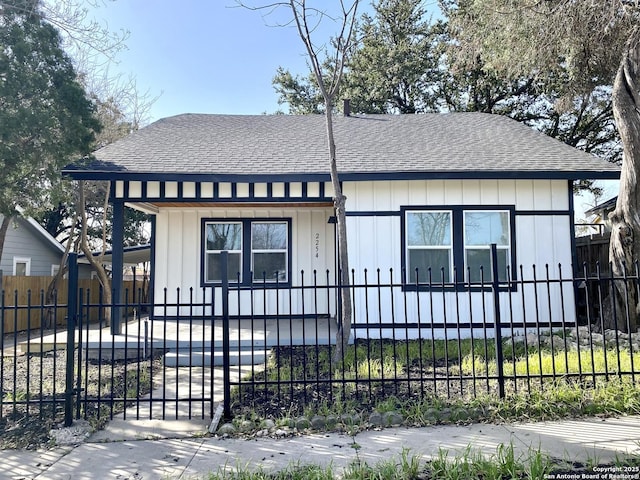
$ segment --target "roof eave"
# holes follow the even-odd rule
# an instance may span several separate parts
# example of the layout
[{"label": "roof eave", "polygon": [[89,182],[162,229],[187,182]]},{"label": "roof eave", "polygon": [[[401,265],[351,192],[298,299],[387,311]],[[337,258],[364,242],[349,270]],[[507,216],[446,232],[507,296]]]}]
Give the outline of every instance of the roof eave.
[{"label": "roof eave", "polygon": [[[402,180],[457,179],[563,179],[570,180],[601,179],[616,180],[620,178],[620,172],[616,170],[590,170],[568,171],[557,170],[545,171],[466,170],[444,171],[370,172],[343,172],[339,173],[341,181]],[[268,182],[319,181],[330,181],[329,173],[312,172],[259,174],[261,173],[241,174],[154,172],[79,170],[74,169],[62,171],[66,175],[76,180],[165,181],[228,182],[248,182],[253,183]]]}]

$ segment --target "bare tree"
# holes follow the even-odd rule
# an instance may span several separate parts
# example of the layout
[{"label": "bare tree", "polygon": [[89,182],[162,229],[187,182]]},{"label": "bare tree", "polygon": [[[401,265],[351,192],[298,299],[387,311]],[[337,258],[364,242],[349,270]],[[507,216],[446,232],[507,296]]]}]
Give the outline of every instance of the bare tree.
[{"label": "bare tree", "polygon": [[[66,240],[65,250],[60,262],[60,267],[49,284],[46,293],[45,301],[47,305],[54,305],[57,296],[56,292],[60,284],[68,270],[67,260],[71,251],[77,251],[78,239],[74,239],[71,235]],[[55,308],[48,308],[46,312],[45,325],[46,328],[52,328],[55,320]],[[71,228],[72,231],[76,229],[77,219],[74,219]]]},{"label": "bare tree", "polygon": [[[89,244],[88,233],[88,221],[86,212],[85,191],[85,184],[83,180],[78,181],[77,198],[77,204],[76,208],[80,219],[80,227],[79,248],[84,254],[90,264],[95,270],[103,289],[104,305],[110,305],[112,301],[111,281],[104,267],[104,258],[107,246],[106,228],[103,228],[102,246],[99,253],[95,255]],[[104,198],[104,203],[103,214],[104,216],[103,223],[106,227],[106,217],[108,209],[110,183],[106,182],[106,192]],[[111,308],[105,308],[105,313],[106,325],[110,325],[111,312]]]},{"label": "bare tree", "polygon": [[[251,6],[239,0],[239,5],[252,10],[266,10],[272,12],[280,8],[288,9],[292,17],[289,21],[297,28],[297,32],[305,47],[308,56],[308,60],[324,102],[324,109],[331,180],[334,192],[333,199],[337,222],[341,315],[336,341],[337,346],[333,360],[338,363],[342,359],[351,334],[352,304],[350,286],[346,220],[346,197],[343,193],[339,177],[333,123],[333,114],[335,103],[342,81],[345,64],[352,46],[353,33],[357,17],[358,0],[348,2],[337,0],[339,12],[334,16],[328,12],[327,2],[319,2],[323,7],[310,6],[305,0],[291,0],[283,2],[275,2],[267,5]],[[324,19],[334,21],[338,28],[336,36],[319,44],[315,42],[314,32]]]}]

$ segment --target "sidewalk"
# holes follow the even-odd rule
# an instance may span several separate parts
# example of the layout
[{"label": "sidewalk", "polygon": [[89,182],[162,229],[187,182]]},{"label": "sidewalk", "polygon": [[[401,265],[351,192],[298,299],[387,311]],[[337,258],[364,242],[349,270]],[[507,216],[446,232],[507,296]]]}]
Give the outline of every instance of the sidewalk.
[{"label": "sidewalk", "polygon": [[[537,448],[554,457],[574,461],[596,460],[600,463],[612,462],[620,454],[640,454],[640,416],[617,418],[576,420],[536,423],[497,425],[444,426],[413,428],[394,428],[358,433],[354,440],[360,448],[354,449],[352,436],[337,433],[315,434],[279,439],[263,438],[248,440],[240,439],[199,438],[192,433],[206,431],[205,423],[144,421],[128,422],[129,428],[112,426],[112,437],[129,438],[121,441],[97,442],[106,435],[99,432],[86,443],[73,447],[63,447],[46,452],[6,451],[1,453],[0,479],[73,479],[203,479],[221,467],[247,466],[251,468],[280,469],[293,463],[331,465],[338,471],[358,457],[371,465],[401,454],[403,449],[409,449],[412,455],[420,455],[426,460],[445,448],[452,455],[469,447],[489,455],[494,454],[498,445],[512,443],[518,453]],[[147,437],[173,437],[153,440],[136,440],[143,435]]]}]

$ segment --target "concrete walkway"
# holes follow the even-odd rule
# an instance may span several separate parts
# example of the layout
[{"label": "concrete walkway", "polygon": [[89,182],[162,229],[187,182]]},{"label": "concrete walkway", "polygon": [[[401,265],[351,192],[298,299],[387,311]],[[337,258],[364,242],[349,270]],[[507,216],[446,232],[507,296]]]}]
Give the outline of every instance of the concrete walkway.
[{"label": "concrete walkway", "polygon": [[[394,428],[359,433],[355,438],[340,433],[312,434],[281,439],[225,439],[188,436],[206,431],[205,422],[176,422],[140,421],[122,435],[123,441],[104,442],[98,433],[81,445],[39,452],[17,451],[1,451],[0,479],[166,479],[206,479],[208,474],[223,468],[246,467],[250,468],[281,469],[295,463],[329,465],[337,472],[358,458],[371,464],[397,457],[406,449],[426,460],[438,454],[441,448],[453,455],[470,447],[487,455],[495,454],[498,446],[512,444],[519,454],[539,449],[553,457],[573,461],[607,463],[622,455],[640,455],[640,416],[616,418],[501,425],[442,426],[418,428]],[[154,437],[156,440],[136,440],[142,437]]]},{"label": "concrete walkway", "polygon": [[[110,327],[101,327],[97,324],[84,325],[81,332],[75,331],[74,341],[77,347],[81,336],[86,358],[97,359],[144,358],[151,349],[168,352],[165,356],[165,365],[170,366],[208,366],[213,355],[213,365],[222,365],[223,321],[204,318],[182,318],[178,320],[149,319],[147,315],[139,319],[133,318],[122,324],[122,334],[112,335]],[[262,364],[268,350],[277,345],[328,345],[335,337],[337,326],[334,320],[327,317],[292,319],[284,317],[280,318],[229,320],[229,336],[232,365]],[[17,354],[45,352],[67,348],[67,331],[61,326],[57,331],[47,330],[42,336],[36,333],[29,337],[21,334],[15,340],[9,336],[5,356],[14,356],[14,342]]]}]

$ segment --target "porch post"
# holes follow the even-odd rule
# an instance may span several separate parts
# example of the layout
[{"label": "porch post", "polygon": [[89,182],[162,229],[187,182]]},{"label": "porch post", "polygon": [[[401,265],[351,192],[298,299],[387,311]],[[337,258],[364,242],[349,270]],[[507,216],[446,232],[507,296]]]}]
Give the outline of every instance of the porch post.
[{"label": "porch post", "polygon": [[[75,332],[76,328],[78,296],[78,279],[77,254],[70,253],[67,260],[68,270],[68,287],[66,333],[67,332],[65,386],[65,405],[64,426],[67,427],[71,426],[73,421],[73,397],[76,392],[73,381],[74,377]],[[79,353],[82,349],[81,343],[79,346]]]},{"label": "porch post", "polygon": [[123,258],[124,238],[124,202],[120,200],[114,199],[113,204],[112,259],[112,290],[113,296],[112,301],[113,303],[111,325],[111,335],[121,334],[121,321],[123,297],[123,276],[124,262]]},{"label": "porch post", "polygon": [[156,235],[156,215],[152,215],[150,219],[151,228],[150,245],[149,279],[147,288],[148,296],[146,300],[149,306],[149,314],[151,319],[154,318],[155,279]]}]

